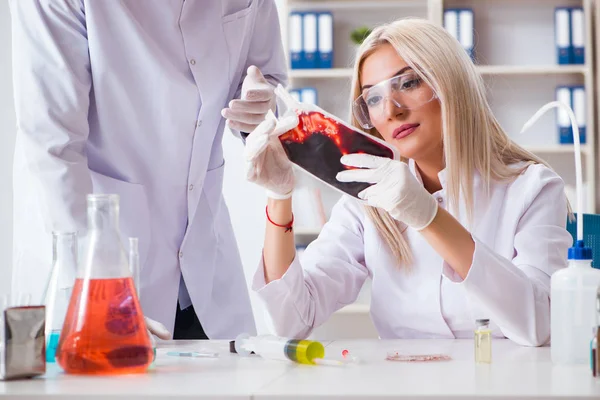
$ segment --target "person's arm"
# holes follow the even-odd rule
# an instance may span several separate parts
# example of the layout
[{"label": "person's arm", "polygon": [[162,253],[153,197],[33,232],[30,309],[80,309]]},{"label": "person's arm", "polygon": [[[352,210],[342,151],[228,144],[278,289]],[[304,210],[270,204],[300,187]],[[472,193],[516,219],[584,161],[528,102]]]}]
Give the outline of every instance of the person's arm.
[{"label": "person's arm", "polygon": [[[256,19],[244,70],[245,71],[252,65],[257,66],[267,81],[274,87],[281,83],[284,88],[287,84],[287,66],[282,41],[279,18],[276,5],[274,0],[258,0]],[[239,82],[238,88],[234,96],[236,99],[241,97],[243,82],[246,76],[246,72],[244,72]]]},{"label": "person's arm", "polygon": [[475,248],[475,243],[469,231],[455,218],[447,211],[442,208],[438,208],[436,215],[430,224],[420,232],[432,247],[453,269],[463,280],[466,277],[471,267]]},{"label": "person's arm", "polygon": [[[511,259],[504,258],[473,236],[474,250],[471,261],[466,261],[470,247],[466,238],[462,238],[464,229],[449,228],[452,224],[442,220],[433,223],[422,231],[426,239],[446,261],[443,270],[444,275],[458,284],[463,285],[470,297],[488,311],[489,317],[500,329],[506,337],[522,345],[538,346],[547,343],[550,338],[550,279],[553,272],[566,266],[567,250],[573,240],[565,228],[568,214],[563,181],[548,169],[540,165],[528,167],[542,169],[541,174],[529,182],[529,191],[523,203],[523,212],[516,230],[514,240],[515,256]],[[458,246],[452,250],[451,245]],[[465,251],[464,256],[459,253]]]},{"label": "person's arm", "polygon": [[80,0],[41,0],[33,1],[9,0],[12,24],[14,93],[18,130],[30,168],[38,180],[44,207],[45,224],[48,230],[85,231],[86,211],[86,195],[92,191],[91,179],[85,152],[85,147],[89,132],[88,114],[91,77],[84,6]]},{"label": "person's arm", "polygon": [[293,220],[292,205],[292,199],[277,200],[269,198],[267,208],[268,218],[271,220],[266,223],[265,237],[263,250],[264,270],[264,278],[266,283],[279,279],[283,276],[294,259],[295,255],[295,241],[293,231],[285,227]]},{"label": "person's arm", "polygon": [[[291,248],[293,241],[293,233],[283,233],[286,228],[270,227],[268,221],[263,259],[254,277],[252,287],[262,299],[276,334],[296,338],[306,338],[314,328],[325,322],[335,311],[355,301],[369,273],[364,261],[363,217],[362,207],[349,198],[343,197],[334,208],[330,219],[324,227],[318,238],[309,245],[300,258],[295,256],[295,249]],[[282,212],[290,212],[290,204],[280,203]],[[287,224],[287,218],[282,218],[282,225]]]},{"label": "person's arm", "polygon": [[[222,116],[227,119],[227,125],[234,134],[244,140],[264,119],[268,110],[276,111],[276,104],[273,90],[278,84],[287,85],[287,73],[286,60],[281,39],[280,25],[276,6],[273,0],[258,0],[255,23],[251,35],[251,41],[242,75],[233,98],[222,112]],[[257,67],[258,72],[252,68]]]}]

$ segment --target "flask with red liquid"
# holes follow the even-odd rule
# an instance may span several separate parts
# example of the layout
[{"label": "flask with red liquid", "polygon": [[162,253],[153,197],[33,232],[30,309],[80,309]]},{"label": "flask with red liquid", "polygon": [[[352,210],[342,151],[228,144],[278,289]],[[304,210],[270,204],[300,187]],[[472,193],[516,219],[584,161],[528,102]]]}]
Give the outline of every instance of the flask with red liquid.
[{"label": "flask with red liquid", "polygon": [[153,350],[146,329],[146,325],[128,264],[128,259],[121,242],[119,230],[119,197],[115,195],[94,195],[87,196],[88,232],[88,241],[75,283],[58,345],[56,356],[57,362],[66,373],[99,375],[140,373],[146,371],[153,358]]}]

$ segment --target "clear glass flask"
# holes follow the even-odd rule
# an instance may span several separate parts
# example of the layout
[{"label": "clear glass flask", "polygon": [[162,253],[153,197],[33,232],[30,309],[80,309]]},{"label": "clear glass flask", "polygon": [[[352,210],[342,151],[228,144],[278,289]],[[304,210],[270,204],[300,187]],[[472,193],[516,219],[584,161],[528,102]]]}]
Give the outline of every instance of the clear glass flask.
[{"label": "clear glass flask", "polygon": [[67,373],[82,374],[125,374],[145,372],[152,361],[153,353],[143,316],[119,233],[119,197],[115,195],[88,195],[87,200],[88,228],[88,242],[81,265],[78,272],[57,350],[56,358],[59,364]]},{"label": "clear glass flask", "polygon": [[489,326],[489,319],[476,319],[475,342],[475,363],[491,363],[492,353],[492,346],[491,342],[492,338],[492,334],[491,330]]},{"label": "clear glass flask", "polygon": [[53,244],[53,254],[52,265],[50,274],[43,299],[46,307],[46,322],[45,327],[46,349],[46,362],[55,362],[55,355],[68,306],[74,284],[77,271],[77,246],[78,248],[77,235],[75,232],[52,232]]}]

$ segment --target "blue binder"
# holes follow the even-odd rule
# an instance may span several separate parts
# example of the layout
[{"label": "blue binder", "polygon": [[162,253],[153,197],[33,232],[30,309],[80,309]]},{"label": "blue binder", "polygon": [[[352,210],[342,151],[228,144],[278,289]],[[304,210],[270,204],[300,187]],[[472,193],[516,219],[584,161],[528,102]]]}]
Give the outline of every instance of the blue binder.
[{"label": "blue binder", "polygon": [[582,8],[573,8],[571,11],[571,15],[570,24],[571,28],[572,58],[572,64],[585,64],[585,20],[584,13]]},{"label": "blue binder", "polygon": [[555,42],[557,50],[557,61],[559,65],[571,64],[572,60],[572,54],[571,27],[571,12],[570,8],[562,7],[557,7],[555,10]]},{"label": "blue binder", "polygon": [[299,102],[302,102],[301,90],[299,89],[290,89],[289,92],[292,98]]},{"label": "blue binder", "polygon": [[458,9],[458,29],[459,41],[469,56],[474,60],[474,15],[472,9],[464,8],[466,9]]},{"label": "blue binder", "polygon": [[456,40],[460,41],[458,27],[458,11],[454,9],[446,9],[444,12],[444,27]]},{"label": "blue binder", "polygon": [[[560,108],[557,111],[557,122],[559,137],[559,144],[574,144],[573,134],[569,117],[567,112]],[[567,86],[558,86],[556,89],[556,100],[561,102],[570,107],[573,108],[572,103],[571,87]]]},{"label": "blue binder", "polygon": [[318,104],[317,91],[315,88],[311,87],[305,87],[300,90],[301,94],[301,101],[304,103],[309,104],[313,104],[317,105]]},{"label": "blue binder", "polygon": [[305,12],[302,19],[303,21],[302,25],[303,49],[304,57],[303,68],[313,69],[317,67],[317,52],[318,48],[317,25],[317,14],[313,12]]},{"label": "blue binder", "polygon": [[579,129],[580,139],[581,144],[586,144],[586,101],[585,86],[572,86],[571,89],[572,107],[577,123]]},{"label": "blue binder", "polygon": [[332,68],[333,62],[333,15],[329,12],[322,12],[317,14],[318,23],[317,24],[318,52],[318,62],[317,64],[318,68]]},{"label": "blue binder", "polygon": [[289,18],[289,46],[291,66],[292,69],[298,69],[303,68],[304,61],[303,46],[302,21],[302,13],[296,12],[291,12]]}]

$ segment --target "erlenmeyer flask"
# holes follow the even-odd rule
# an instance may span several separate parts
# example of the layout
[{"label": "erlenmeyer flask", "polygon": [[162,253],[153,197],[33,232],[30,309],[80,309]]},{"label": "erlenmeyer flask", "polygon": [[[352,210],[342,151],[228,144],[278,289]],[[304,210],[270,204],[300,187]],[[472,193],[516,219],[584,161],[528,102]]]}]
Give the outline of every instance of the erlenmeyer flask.
[{"label": "erlenmeyer flask", "polygon": [[88,242],[78,274],[60,338],[56,357],[59,364],[67,373],[84,374],[124,374],[145,372],[152,361],[153,352],[146,330],[146,326],[129,268],[126,255],[121,242],[118,224],[119,216],[119,197],[115,195],[87,195],[88,217]]},{"label": "erlenmeyer flask", "polygon": [[44,303],[46,307],[46,322],[45,327],[46,349],[46,362],[55,362],[55,355],[57,346],[72,292],[77,271],[77,234],[74,232],[53,232],[53,254],[52,267],[48,281],[44,298]]}]

